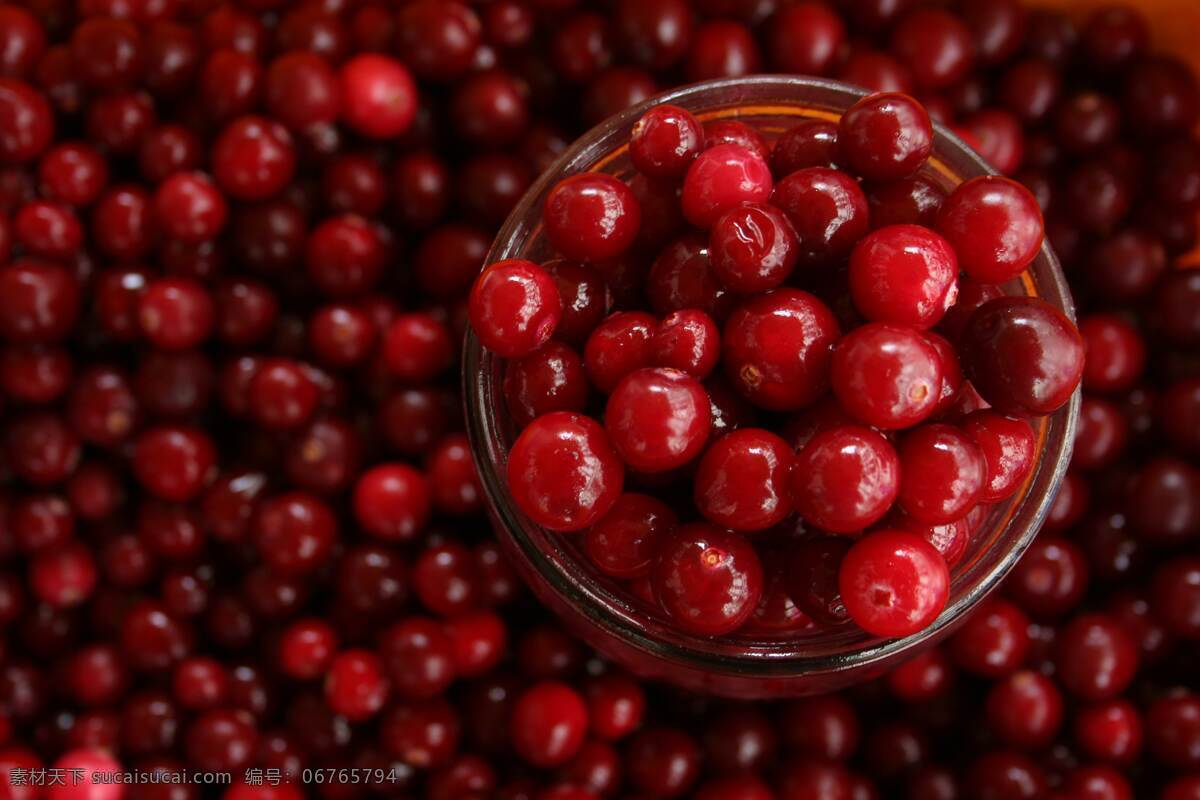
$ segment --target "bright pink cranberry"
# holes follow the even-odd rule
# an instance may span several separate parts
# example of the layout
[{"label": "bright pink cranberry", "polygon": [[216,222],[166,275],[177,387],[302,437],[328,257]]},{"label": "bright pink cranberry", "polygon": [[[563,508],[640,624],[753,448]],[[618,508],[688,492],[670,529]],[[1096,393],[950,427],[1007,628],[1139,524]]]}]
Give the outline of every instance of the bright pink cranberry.
[{"label": "bright pink cranberry", "polygon": [[888,323],[871,323],[853,330],[838,343],[832,362],[832,386],[839,403],[856,418],[875,427],[889,429],[911,427],[932,414],[938,402],[943,378],[943,368],[937,349],[918,330]]},{"label": "bright pink cranberry", "polygon": [[531,353],[552,337],[562,315],[562,303],[554,280],[544,269],[529,261],[511,259],[492,264],[480,275],[470,293],[469,309],[472,328],[485,347],[506,358],[518,358]]},{"label": "bright pink cranberry", "polygon": [[816,296],[794,289],[784,288],[745,301],[730,317],[723,334],[723,357],[726,374],[737,389],[755,405],[772,410],[793,410],[815,401],[828,387],[832,352],[840,332],[834,315]]},{"label": "bright pink cranberry", "polygon": [[935,232],[917,225],[895,225],[878,229],[867,235],[855,246],[850,258],[849,281],[854,305],[868,320],[901,324],[924,329],[935,325],[957,298],[957,259],[948,242]]},{"label": "bright pink cranberry", "polygon": [[885,438],[871,429],[854,425],[842,425],[817,432],[798,453],[791,473],[791,490],[796,509],[803,519],[820,529],[834,533],[851,533],[863,530],[881,519],[895,501],[900,484],[900,463],[895,450]]},{"label": "bright pink cranberry", "polygon": [[564,179],[555,185],[546,196],[543,215],[546,235],[553,247],[566,258],[582,261],[604,261],[621,255],[633,244],[642,223],[642,214],[639,202],[627,185],[612,176],[593,173],[585,173]]},{"label": "bright pink cranberry", "polygon": [[538,524],[551,530],[566,531],[580,530],[592,524],[608,511],[620,495],[624,477],[624,469],[602,426],[591,418],[569,412],[554,412],[538,418],[523,430],[510,451],[507,470],[509,488],[519,508]]},{"label": "bright pink cranberry", "polygon": [[630,158],[635,168],[650,178],[681,178],[704,147],[704,131],[699,122],[686,110],[673,105],[663,104],[650,109],[635,123],[630,136]]},{"label": "bright pink cranberry", "polygon": [[982,397],[1001,413],[1021,415],[1043,415],[1051,413],[1066,403],[1079,384],[1084,367],[1084,346],[1079,332],[1065,315],[1044,301],[1031,297],[1000,297],[985,303],[971,317],[962,335],[961,352],[966,373]]},{"label": "bright pink cranberry", "polygon": [[869,211],[866,197],[856,180],[844,172],[824,167],[808,167],[794,172],[779,181],[771,202],[785,213],[792,223],[800,243],[798,265],[802,270],[836,262],[848,255],[853,247],[869,230]]},{"label": "bright pink cranberry", "polygon": [[759,155],[743,147],[732,144],[719,144],[704,151],[689,167],[684,182],[681,200],[684,218],[698,228],[710,228],[721,215],[741,202],[763,203],[770,197],[773,183],[769,167]]},{"label": "bright pink cranberry", "polygon": [[940,424],[929,424],[904,433],[898,447],[901,475],[898,505],[911,518],[930,524],[946,524],[962,517],[977,503],[985,484],[987,469],[983,453],[970,436],[955,426]]},{"label": "bright pink cranberry", "polygon": [[929,626],[945,606],[949,590],[949,574],[944,561],[933,546],[909,531],[882,530],[868,534],[851,547],[842,562],[839,575],[840,592],[850,617],[867,632],[880,637],[900,637],[915,633]]},{"label": "bright pink cranberry", "polygon": [[786,216],[774,206],[755,203],[744,203],[726,212],[713,223],[709,233],[709,257],[713,273],[728,289],[745,294],[760,292],[775,288],[785,281],[795,267],[799,244],[795,232]]},{"label": "bright pink cranberry", "polygon": [[699,511],[713,523],[739,531],[763,530],[781,522],[792,510],[788,481],[794,458],[792,450],[783,439],[765,429],[741,428],[714,441],[699,462],[694,484],[694,500]]},{"label": "bright pink cranberry", "polygon": [[755,609],[762,591],[763,573],[757,553],[744,537],[703,523],[682,526],[662,542],[653,570],[651,581],[659,603],[674,622],[686,631],[700,635],[713,636],[732,632],[745,623]]},{"label": "bright pink cranberry", "polygon": [[674,370],[659,368],[646,368],[632,373],[621,380],[609,397],[605,412],[605,427],[613,447],[628,466],[637,471],[651,473],[668,471],[684,465],[700,454],[710,434],[711,414],[707,393],[696,378]]},{"label": "bright pink cranberry", "polygon": [[925,163],[932,151],[933,133],[928,114],[920,104],[907,95],[882,93],[870,95],[857,102],[842,115],[838,128],[837,149],[839,161],[864,178],[875,180],[891,180],[909,177]]},{"label": "bright pink cranberry", "polygon": [[966,181],[957,187],[944,201],[938,214],[937,229],[949,241],[958,257],[959,266],[972,278],[983,283],[1003,283],[1022,273],[1037,256],[1042,243],[1044,230],[1041,212],[1034,196],[1020,184],[1002,177],[983,176]]},{"label": "bright pink cranberry", "polygon": [[982,453],[986,466],[986,480],[978,501],[986,503],[995,503],[1007,498],[1017,491],[1032,468],[1035,458],[1035,435],[1031,426],[1024,420],[1010,418],[989,410],[981,410],[972,413],[962,420],[961,427],[974,441]]},{"label": "bright pink cranberry", "polygon": [[563,764],[573,756],[583,744],[588,724],[588,709],[583,699],[576,691],[565,684],[553,681],[543,681],[532,686],[522,694],[513,707],[509,731],[513,748],[523,760],[538,767],[547,768]]},{"label": "bright pink cranberry", "polygon": [[407,68],[400,62],[386,56],[368,53],[356,56],[342,65],[339,74],[342,100],[341,119],[354,131],[369,138],[384,139],[398,136],[406,131],[413,122],[418,103],[417,88]]}]

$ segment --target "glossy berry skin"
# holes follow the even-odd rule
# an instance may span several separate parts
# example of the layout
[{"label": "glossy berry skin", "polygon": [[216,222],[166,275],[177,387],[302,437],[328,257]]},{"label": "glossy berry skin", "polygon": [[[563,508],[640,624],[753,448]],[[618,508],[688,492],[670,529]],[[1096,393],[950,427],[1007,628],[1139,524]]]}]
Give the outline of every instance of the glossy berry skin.
[{"label": "glossy berry skin", "polygon": [[651,363],[651,342],[657,328],[657,322],[653,316],[641,311],[615,312],[604,320],[590,335],[584,349],[583,355],[589,380],[601,392],[611,392],[624,376]]},{"label": "glossy berry skin", "polygon": [[930,524],[946,524],[962,517],[976,504],[983,489],[987,475],[983,453],[970,436],[955,426],[940,424],[928,424],[904,433],[898,447],[901,475],[898,505],[909,516],[918,521]]},{"label": "glossy berry skin", "polygon": [[811,167],[794,172],[779,181],[771,202],[783,211],[792,223],[800,242],[798,266],[801,270],[834,263],[848,255],[853,247],[869,230],[869,209],[866,197],[856,180],[844,172],[824,167]]},{"label": "glossy berry skin", "polygon": [[840,336],[839,326],[831,310],[814,295],[792,288],[783,288],[746,300],[731,315],[723,331],[722,358],[726,375],[741,394],[757,406],[776,411],[796,410],[814,402],[828,386],[833,349]]},{"label": "glossy berry skin", "polygon": [[512,747],[523,760],[542,769],[562,765],[573,756],[583,744],[588,724],[588,710],[584,699],[568,685],[554,681],[543,681],[532,686],[520,696],[513,707],[509,729]]},{"label": "glossy berry skin", "polygon": [[692,308],[671,313],[659,322],[650,342],[650,360],[655,366],[675,369],[702,380],[710,374],[717,364],[721,353],[720,332],[712,318],[704,312]]},{"label": "glossy berry skin", "polygon": [[417,110],[417,88],[407,68],[395,59],[370,53],[357,56],[342,65],[339,75],[342,101],[340,118],[355,132],[373,139],[387,139],[404,133],[412,123]]},{"label": "glossy berry skin", "polygon": [[528,355],[550,339],[562,315],[561,300],[553,278],[540,266],[526,260],[510,259],[490,265],[477,279],[469,295],[468,310],[472,328],[484,346],[503,357],[516,358]]},{"label": "glossy berry skin", "polygon": [[704,636],[714,636],[732,632],[745,623],[757,606],[763,584],[762,568],[757,553],[744,537],[703,523],[695,523],[678,528],[662,544],[650,578],[658,602],[674,623],[687,632]]},{"label": "glossy berry skin", "polygon": [[743,202],[763,203],[770,197],[773,185],[770,169],[766,163],[757,153],[737,144],[719,144],[703,151],[690,166],[685,176],[681,198],[683,216],[693,226],[704,229],[710,228],[722,214]]},{"label": "glossy berry skin", "polygon": [[837,150],[839,162],[865,178],[873,180],[893,180],[910,177],[925,163],[933,149],[933,130],[928,114],[922,105],[907,95],[895,93],[871,94],[858,101],[842,115],[838,125]]},{"label": "glossy berry skin", "polygon": [[134,471],[142,485],[162,499],[177,502],[183,502],[194,498],[203,488],[212,475],[216,459],[216,449],[211,439],[199,429],[185,426],[164,425],[149,430],[137,437],[133,457]]},{"label": "glossy berry skin", "polygon": [[744,203],[729,210],[715,221],[709,232],[709,258],[713,273],[721,283],[734,292],[750,294],[774,289],[783,283],[793,271],[797,260],[799,243],[789,220],[779,209],[767,204]]},{"label": "glossy berry skin", "polygon": [[624,468],[603,427],[591,418],[571,412],[554,412],[538,418],[523,430],[509,453],[507,472],[509,488],[518,507],[539,525],[557,531],[575,531],[588,527],[608,511],[620,495],[624,478]]},{"label": "glossy berry skin", "polygon": [[985,503],[996,503],[1009,497],[1019,488],[1032,468],[1035,458],[1035,432],[1026,420],[1009,418],[990,410],[981,410],[970,413],[959,425],[974,441],[982,453],[986,466],[986,479],[978,501]]},{"label": "glossy berry skin", "polygon": [[546,196],[543,211],[543,221],[546,235],[553,247],[565,258],[581,261],[605,261],[621,255],[632,245],[642,224],[640,204],[631,189],[621,181],[606,174],[585,173],[566,178],[556,184]]},{"label": "glossy berry skin", "polygon": [[1136,673],[1139,659],[1137,646],[1131,636],[1110,616],[1099,614],[1084,614],[1073,619],[1062,628],[1055,643],[1056,680],[1071,694],[1081,699],[1091,701],[1107,700],[1119,696],[1132,681]]},{"label": "glossy berry skin", "polygon": [[885,438],[871,429],[855,425],[829,427],[815,434],[797,454],[791,473],[791,490],[796,510],[805,521],[824,531],[846,534],[863,530],[883,517],[896,499],[900,484],[900,463],[895,450]]},{"label": "glossy berry skin", "polygon": [[704,129],[692,114],[684,109],[666,103],[649,109],[635,124],[631,132],[629,147],[630,158],[637,171],[651,178],[681,178],[704,147]]},{"label": "glossy berry skin", "polygon": [[868,320],[893,323],[926,329],[938,323],[956,299],[958,267],[954,251],[943,237],[927,228],[915,225],[894,225],[877,229],[861,240],[852,251],[849,268],[850,291],[856,309]]},{"label": "glossy berry skin", "polygon": [[1003,283],[1022,273],[1037,256],[1043,240],[1044,230],[1041,212],[1036,199],[1025,187],[1009,179],[995,176],[981,176],[960,184],[943,202],[936,223],[937,230],[949,241],[958,257],[959,265],[968,276],[982,283]]},{"label": "glossy berry skin", "polygon": [[616,502],[610,510],[585,533],[584,548],[591,561],[604,573],[620,578],[637,578],[648,574],[660,544],[666,536],[678,527],[677,515],[663,502],[649,495],[625,492]]},{"label": "glossy berry skin", "polygon": [[1066,404],[1079,384],[1084,366],[1084,347],[1079,331],[1063,313],[1041,300],[1031,297],[1000,297],[987,302],[973,313],[961,337],[960,348],[964,370],[981,396],[999,412],[1020,416],[1037,416],[1051,413]]},{"label": "glossy berry skin", "polygon": [[938,401],[943,378],[942,362],[935,347],[918,330],[888,323],[869,323],[850,332],[839,343],[833,355],[831,376],[833,391],[842,407],[858,420],[874,427],[887,430],[911,427],[934,413]]},{"label": "glossy berry skin", "polygon": [[284,127],[265,118],[254,116],[245,116],[232,121],[218,136],[213,145],[211,160],[213,175],[218,185],[229,195],[239,200],[256,200],[265,199],[279,192],[291,179],[295,169],[296,156],[292,140]]},{"label": "glossy berry skin", "polygon": [[714,441],[700,460],[694,483],[694,499],[698,510],[712,523],[740,531],[754,531],[766,529],[782,521],[792,510],[788,480],[794,458],[792,450],[783,439],[768,431],[756,428],[741,428]]},{"label": "glossy berry skin", "polygon": [[154,210],[157,224],[162,231],[172,238],[191,243],[201,242],[215,237],[226,224],[228,210],[224,197],[209,178],[201,172],[191,173],[181,172],[173,175],[158,186],[154,196]]},{"label": "glossy berry skin", "polygon": [[711,412],[707,393],[697,379],[675,370],[660,368],[645,368],[632,373],[621,380],[609,397],[605,411],[604,424],[613,447],[629,467],[640,472],[654,473],[668,471],[684,465],[699,455],[709,437],[711,426]]},{"label": "glossy berry skin", "polygon": [[552,340],[527,356],[509,361],[505,366],[504,391],[507,409],[518,425],[525,426],[539,416],[554,411],[582,411],[587,403],[589,392],[588,380],[582,358],[568,346]]},{"label": "glossy berry skin", "polygon": [[378,464],[360,475],[353,489],[352,503],[355,519],[364,531],[373,537],[387,541],[409,541],[425,527],[431,512],[430,488],[423,474],[409,465],[398,463],[388,464]]},{"label": "glossy berry skin", "polygon": [[880,637],[903,637],[928,627],[944,607],[949,593],[949,574],[944,561],[934,548],[914,533],[894,530],[879,530],[867,535],[852,546],[841,563],[838,581],[842,599],[851,618],[867,632]]}]

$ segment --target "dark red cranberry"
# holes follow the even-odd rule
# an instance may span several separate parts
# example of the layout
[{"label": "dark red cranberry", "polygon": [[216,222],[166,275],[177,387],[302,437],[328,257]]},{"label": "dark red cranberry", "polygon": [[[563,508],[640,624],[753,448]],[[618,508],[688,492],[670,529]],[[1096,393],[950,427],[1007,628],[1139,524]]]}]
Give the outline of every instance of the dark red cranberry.
[{"label": "dark red cranberry", "polygon": [[913,11],[904,16],[893,30],[891,37],[891,49],[911,71],[918,87],[929,90],[944,89],[956,83],[971,69],[975,54],[975,48],[970,31],[964,23],[947,11],[934,8],[921,8]]},{"label": "dark red cranberry", "polygon": [[574,756],[583,743],[588,721],[586,704],[581,696],[567,685],[551,681],[546,681],[534,685],[522,694],[513,708],[510,729],[512,745],[520,757],[531,764],[544,768],[561,765]]},{"label": "dark red cranberry", "polygon": [[1066,403],[1078,385],[1083,371],[1083,343],[1079,332],[1062,313],[1045,302],[1033,297],[1004,297],[988,301],[973,313],[963,333],[962,346],[965,371],[983,397],[1001,412],[1022,415],[1041,415],[1050,413]]},{"label": "dark red cranberry", "polygon": [[801,269],[824,265],[835,262],[848,255],[854,244],[869,231],[869,211],[866,197],[856,181],[844,172],[824,167],[811,167],[796,171],[781,180],[775,190],[772,200],[790,219],[800,242],[798,263]]},{"label": "dark red cranberry", "polygon": [[703,148],[705,135],[700,123],[686,109],[664,104],[651,108],[636,123],[630,135],[630,158],[636,168],[643,174],[653,178],[676,178],[682,176]]}]

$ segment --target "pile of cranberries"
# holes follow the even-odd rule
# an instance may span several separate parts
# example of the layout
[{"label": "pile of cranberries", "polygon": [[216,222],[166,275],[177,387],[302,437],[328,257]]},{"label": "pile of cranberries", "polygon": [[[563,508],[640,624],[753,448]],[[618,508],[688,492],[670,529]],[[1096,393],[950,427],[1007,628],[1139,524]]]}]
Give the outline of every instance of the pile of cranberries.
[{"label": "pile of cranberries", "polygon": [[[1065,314],[1037,297],[1005,296],[1000,285],[1017,278],[1037,257],[1045,231],[1035,195],[1008,177],[979,177],[945,192],[926,167],[934,137],[927,110],[906,94],[874,93],[859,101],[835,123],[806,120],[768,141],[744,122],[721,118],[706,128],[683,107],[655,105],[634,124],[627,148],[635,178],[589,173],[565,177],[548,191],[541,217],[546,237],[560,258],[541,266],[518,258],[489,265],[474,284],[468,306],[471,326],[485,347],[509,359],[503,381],[510,415],[524,425],[507,458],[508,487],[518,507],[536,523],[557,532],[581,532],[582,549],[599,572],[627,581],[683,631],[718,636],[750,627],[794,635],[850,619],[877,636],[906,636],[927,627],[946,606],[952,568],[992,505],[1018,491],[1036,459],[1035,432],[1025,417],[1050,414],[1068,402],[1084,372],[1084,339]],[[774,582],[793,602],[763,602],[771,561]],[[606,277],[616,272],[627,278],[616,312]]]},{"label": "pile of cranberries", "polygon": [[[1196,800],[1200,795],[1200,478],[1200,271],[1188,269],[1200,202],[1197,79],[1180,61],[1155,53],[1139,12],[1119,5],[1073,19],[1006,0],[0,0],[0,797],[18,800],[298,800],[305,797],[453,800],[873,800]],[[581,174],[556,191],[545,216],[560,262],[490,271],[473,315],[510,367],[505,391],[532,465],[555,433],[598,468],[564,506],[544,470],[512,481],[528,510],[578,545],[581,558],[682,627],[730,622],[691,592],[759,564],[760,582],[733,590],[742,630],[794,632],[877,594],[831,580],[842,570],[914,598],[875,549],[900,541],[905,563],[936,579],[954,557],[933,529],[957,540],[1004,487],[989,480],[998,456],[1020,452],[1028,420],[1060,403],[1071,375],[1032,376],[1043,357],[1022,342],[1058,342],[1045,353],[1076,352],[1070,328],[1035,302],[992,296],[1027,254],[990,252],[974,235],[1012,229],[1032,247],[1035,199],[1080,308],[1083,405],[1073,464],[1044,529],[1002,587],[948,640],[883,677],[838,695],[756,704],[689,694],[628,675],[570,636],[522,588],[488,525],[460,411],[458,355],[475,282],[495,231],[536,177],[588,126],[676,84],[760,71],[841,78],[892,99],[834,126],[803,127],[767,145],[736,124],[655,110],[633,139],[628,184]],[[926,147],[916,139],[893,151],[875,121],[926,132],[919,108],[895,94],[909,95],[1031,194],[994,179],[945,191],[916,168]],[[889,340],[917,355],[897,374],[868,357]],[[535,319],[507,326],[508,292],[528,293]],[[957,457],[979,491],[937,491]],[[940,407],[956,358],[973,388]],[[664,435],[666,397],[686,404],[685,425]],[[113,769],[137,770],[135,786],[92,780]],[[230,773],[227,787],[183,780],[195,772]]]}]

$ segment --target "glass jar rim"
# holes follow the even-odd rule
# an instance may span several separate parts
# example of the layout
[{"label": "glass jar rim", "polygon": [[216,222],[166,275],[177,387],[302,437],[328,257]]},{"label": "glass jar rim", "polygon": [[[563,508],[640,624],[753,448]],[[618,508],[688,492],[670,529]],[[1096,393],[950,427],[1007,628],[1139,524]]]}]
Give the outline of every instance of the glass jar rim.
[{"label": "glass jar rim", "polygon": [[[496,376],[498,362],[468,329],[464,346],[463,393],[468,433],[481,484],[496,524],[503,527],[511,549],[545,580],[557,595],[609,635],[638,650],[689,669],[774,679],[858,670],[892,661],[899,654],[940,639],[991,591],[1015,565],[1044,522],[1069,463],[1080,404],[1080,390],[1048,419],[1042,450],[1024,494],[1004,530],[1020,519],[1020,526],[1003,539],[1004,548],[955,593],[939,617],[923,631],[897,639],[875,639],[853,626],[840,626],[825,633],[790,638],[733,636],[716,639],[682,633],[663,620],[654,619],[587,575],[579,575],[575,558],[560,559],[541,544],[562,536],[538,528],[517,509],[506,487],[499,430],[504,400]],[[648,108],[665,103],[687,106],[704,97],[721,97],[714,109],[735,109],[749,102],[810,111],[812,117],[834,119],[869,92],[830,80],[780,75],[766,75],[701,82],[658,95],[610,117],[573,142],[521,197],[497,235],[484,264],[516,256],[512,245],[528,220],[538,214],[543,195],[562,177],[595,168],[610,152],[594,152],[599,142],[634,123]],[[963,180],[997,173],[958,136],[934,122],[934,157],[952,157],[959,169],[946,175]],[[1035,263],[1042,266],[1035,293],[1075,320],[1074,308],[1067,282],[1048,243],[1044,241]],[[536,222],[526,239],[532,239],[541,225]]]}]

